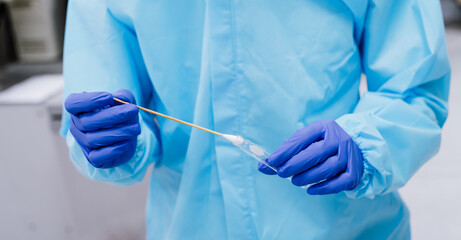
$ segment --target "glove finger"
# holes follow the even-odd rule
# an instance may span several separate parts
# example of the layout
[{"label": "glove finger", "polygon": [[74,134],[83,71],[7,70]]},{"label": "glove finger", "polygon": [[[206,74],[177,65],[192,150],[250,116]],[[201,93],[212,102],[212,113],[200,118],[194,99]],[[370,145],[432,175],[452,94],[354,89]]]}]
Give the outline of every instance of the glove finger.
[{"label": "glove finger", "polygon": [[77,117],[73,116],[74,121],[75,125],[80,131],[85,132],[95,131],[101,129],[108,128],[125,123],[127,124],[131,123],[135,123],[139,121],[139,115],[138,117],[139,110],[135,105],[129,104],[122,104],[105,109],[100,111],[89,113],[84,114]]},{"label": "glove finger", "polygon": [[88,156],[91,150],[84,145],[82,141],[82,135],[85,133],[80,132],[76,127],[75,129],[75,124],[74,126],[72,119],[69,128],[69,130],[74,138],[81,148],[86,158],[88,159]]},{"label": "glove finger", "polygon": [[[86,134],[80,131],[80,130],[76,128],[74,122],[73,124],[73,120],[71,117],[71,123],[69,126],[69,130],[73,136],[74,138],[80,146],[87,148],[86,146],[88,145],[86,142],[85,135]],[[88,152],[89,154],[89,151]]]},{"label": "glove finger", "polygon": [[311,186],[307,189],[307,193],[313,195],[321,195],[337,193],[344,190],[350,189],[355,183],[355,176],[354,176],[347,172],[345,172],[330,180],[325,181]]},{"label": "glove finger", "polygon": [[360,150],[353,140],[351,139],[348,141],[342,142],[339,147],[338,154],[340,156],[341,162],[347,162],[346,171],[335,177],[330,180],[316,184],[310,187],[307,191],[308,193],[313,195],[326,194],[337,193],[341,191],[354,189],[358,185],[360,180],[363,173],[363,160],[362,155]]},{"label": "glove finger", "polygon": [[268,163],[276,168],[277,168],[298,153],[313,143],[322,139],[324,135],[324,128],[320,122],[315,122],[310,124],[304,128],[300,129],[294,133],[291,137],[287,139],[272,153],[268,159]]},{"label": "glove finger", "polygon": [[83,144],[88,148],[92,149],[99,148],[107,146],[138,136],[141,132],[139,123],[133,123],[135,124],[124,125],[113,128],[105,129],[100,130],[91,132],[83,133],[77,130],[80,133],[77,133],[78,137]]},{"label": "glove finger", "polygon": [[[126,89],[119,89],[112,94],[113,96],[114,97],[130,103],[135,104],[136,104],[136,101],[134,96],[132,92]],[[119,104],[123,104],[118,102],[117,102]]]},{"label": "glove finger", "polygon": [[73,93],[68,96],[65,101],[64,105],[67,111],[71,114],[76,115],[101,109],[109,105],[113,105],[115,101],[113,99],[112,94],[105,92],[83,92],[81,93]]},{"label": "glove finger", "polygon": [[278,168],[278,175],[284,178],[298,174],[324,161],[328,158],[336,154],[338,149],[338,145],[329,141],[323,140],[314,143],[291,158]]},{"label": "glove finger", "polygon": [[276,172],[264,164],[260,162],[259,162],[258,166],[258,170],[263,173],[269,175],[275,175],[276,173]]},{"label": "glove finger", "polygon": [[88,160],[94,167],[99,168],[109,168],[118,166],[125,163],[130,160],[134,153],[136,149],[136,142],[137,144],[136,138],[135,138],[121,142],[105,147],[93,150],[89,153]]},{"label": "glove finger", "polygon": [[304,186],[310,184],[316,183],[323,180],[328,180],[333,178],[346,170],[347,166],[347,158],[338,156],[340,155],[336,155],[329,158],[322,163],[315,166],[305,171],[293,176],[292,183],[297,186]]}]

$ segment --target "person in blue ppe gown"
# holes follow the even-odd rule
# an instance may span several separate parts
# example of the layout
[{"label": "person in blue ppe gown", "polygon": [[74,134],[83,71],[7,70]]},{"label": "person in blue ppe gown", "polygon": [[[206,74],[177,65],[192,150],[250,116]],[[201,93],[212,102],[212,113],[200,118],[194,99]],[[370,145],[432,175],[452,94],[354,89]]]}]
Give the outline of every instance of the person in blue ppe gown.
[{"label": "person in blue ppe gown", "polygon": [[[65,106],[61,132],[66,138],[72,160],[77,169],[88,178],[118,185],[129,185],[142,181],[149,166],[153,166],[147,203],[147,239],[410,239],[409,212],[397,192],[425,162],[438,152],[440,144],[441,128],[446,118],[450,72],[439,0],[390,1],[386,0],[338,1],[291,0],[283,1],[176,1],[69,0],[64,56]],[[175,122],[138,111],[134,105],[122,105],[112,101],[113,96],[222,133],[241,135],[273,153],[266,162],[279,170],[277,174],[245,154],[223,138]],[[363,74],[369,90],[360,97],[359,86]],[[314,183],[307,191],[297,186]]]}]

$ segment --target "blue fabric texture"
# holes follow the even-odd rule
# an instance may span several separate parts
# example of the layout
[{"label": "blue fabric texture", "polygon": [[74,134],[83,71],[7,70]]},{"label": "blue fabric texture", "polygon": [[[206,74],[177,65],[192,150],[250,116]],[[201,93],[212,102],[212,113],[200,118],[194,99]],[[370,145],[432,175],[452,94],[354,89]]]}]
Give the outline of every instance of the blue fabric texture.
[{"label": "blue fabric texture", "polygon": [[[440,143],[441,128],[447,116],[447,104],[450,72],[439,0],[409,0],[405,1],[367,0],[317,1],[313,0],[253,1],[100,0],[69,0],[64,56],[65,97],[72,93],[91,92],[113,92],[119,89],[126,89],[132,92],[139,105],[224,133],[240,135],[272,152],[296,131],[322,119],[333,119],[356,143],[363,156],[363,174],[354,190],[325,195],[310,195],[288,181],[258,172],[257,162],[224,139],[199,130],[141,112],[138,117],[141,130],[132,157],[120,166],[104,169],[96,168],[88,162],[83,151],[69,130],[71,116],[64,113],[61,133],[66,136],[72,162],[80,172],[91,179],[122,185],[137,183],[144,178],[147,168],[153,165],[147,202],[147,239],[410,239],[409,213],[397,192],[424,163],[437,153]],[[359,84],[362,73],[366,76],[369,91],[360,97]]]}]

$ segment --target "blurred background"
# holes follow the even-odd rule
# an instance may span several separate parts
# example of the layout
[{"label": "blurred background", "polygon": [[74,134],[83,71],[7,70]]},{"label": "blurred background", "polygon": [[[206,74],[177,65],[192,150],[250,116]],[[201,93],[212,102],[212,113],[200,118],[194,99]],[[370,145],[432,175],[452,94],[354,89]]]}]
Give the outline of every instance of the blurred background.
[{"label": "blurred background", "polygon": [[[148,178],[140,184],[128,187],[117,187],[89,180],[78,173],[68,158],[67,148],[64,140],[58,133],[62,111],[62,52],[66,5],[66,0],[0,0],[0,160],[2,164],[0,170],[0,239],[89,239],[145,239],[144,213]],[[440,153],[421,168],[405,187],[400,191],[410,209],[413,239],[461,239],[461,177],[458,172],[461,167],[461,146],[459,140],[461,117],[461,40],[461,0],[441,0],[446,27],[446,37],[453,72],[451,86],[449,116],[443,131]]]}]

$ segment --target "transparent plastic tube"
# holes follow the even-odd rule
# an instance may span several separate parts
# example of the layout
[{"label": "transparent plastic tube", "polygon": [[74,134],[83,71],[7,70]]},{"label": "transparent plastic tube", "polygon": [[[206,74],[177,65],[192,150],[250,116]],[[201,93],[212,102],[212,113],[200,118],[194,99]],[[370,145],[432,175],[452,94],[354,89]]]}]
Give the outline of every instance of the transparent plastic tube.
[{"label": "transparent plastic tube", "polygon": [[[268,164],[265,160],[269,157],[269,154],[261,147],[246,139],[239,135],[233,135],[223,134],[223,137],[227,139],[244,152],[276,172],[278,170]],[[309,185],[301,186],[301,188],[307,189],[311,184],[307,184]],[[291,181],[292,177],[289,177],[285,179],[287,179]]]}]

